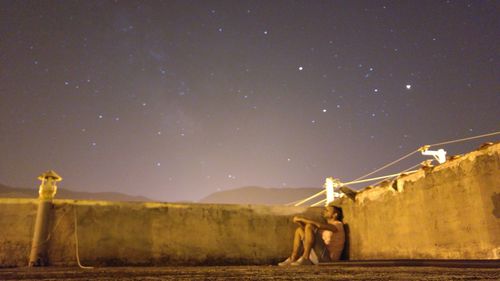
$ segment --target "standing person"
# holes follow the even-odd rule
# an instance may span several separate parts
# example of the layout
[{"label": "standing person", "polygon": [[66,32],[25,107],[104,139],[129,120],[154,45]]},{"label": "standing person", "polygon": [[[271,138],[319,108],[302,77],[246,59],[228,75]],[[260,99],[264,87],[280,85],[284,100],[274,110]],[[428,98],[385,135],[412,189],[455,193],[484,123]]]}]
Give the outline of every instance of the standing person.
[{"label": "standing person", "polygon": [[[280,266],[295,265],[307,265],[316,264],[320,262],[325,262],[339,260],[344,246],[345,238],[344,227],[342,221],[342,212],[341,208],[329,204],[322,213],[327,223],[318,222],[304,218],[295,216],[292,221],[301,225],[296,229],[293,244],[293,250],[291,256],[284,261],[278,264]],[[301,255],[299,252],[303,250]]]}]

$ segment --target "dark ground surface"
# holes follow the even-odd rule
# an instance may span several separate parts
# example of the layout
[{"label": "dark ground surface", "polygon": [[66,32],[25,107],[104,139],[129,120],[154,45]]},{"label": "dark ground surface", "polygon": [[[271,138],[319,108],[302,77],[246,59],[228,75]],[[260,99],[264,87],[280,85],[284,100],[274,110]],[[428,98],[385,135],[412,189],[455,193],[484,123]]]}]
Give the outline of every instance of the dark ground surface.
[{"label": "dark ground surface", "polygon": [[471,267],[467,268],[426,266],[377,266],[355,265],[348,266],[336,265],[323,265],[321,266],[282,267],[274,266],[222,266],[190,267],[105,267],[90,269],[83,269],[72,267],[18,268],[6,268],[0,269],[0,280],[140,280],[500,280],[500,268],[483,268]]}]

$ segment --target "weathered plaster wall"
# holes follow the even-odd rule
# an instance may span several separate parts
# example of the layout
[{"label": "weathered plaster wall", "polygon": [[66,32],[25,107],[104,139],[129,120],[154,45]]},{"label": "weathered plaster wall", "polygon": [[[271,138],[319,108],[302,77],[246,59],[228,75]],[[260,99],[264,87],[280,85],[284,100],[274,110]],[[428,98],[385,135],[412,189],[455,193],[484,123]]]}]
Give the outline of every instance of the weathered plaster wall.
[{"label": "weathered plaster wall", "polygon": [[[55,200],[52,218],[51,236],[48,242],[50,264],[75,264],[74,220],[76,211],[80,258],[83,264],[101,265],[208,264],[263,264],[274,263],[288,255],[290,251],[294,225],[291,220],[293,215],[307,211],[305,207],[260,206],[248,205],[177,204],[159,203],[124,203],[92,201]],[[26,266],[29,254],[37,205],[37,200],[25,199],[0,199],[0,266]]]},{"label": "weathered plaster wall", "polygon": [[420,170],[416,173],[401,177],[395,182],[363,191],[357,195],[355,201],[343,197],[339,203],[343,208],[345,217],[344,221],[349,225],[350,232],[349,259],[498,259],[500,252],[500,143],[480,150],[472,152],[456,159],[435,167],[431,170]]},{"label": "weathered plaster wall", "polygon": [[37,207],[36,200],[22,199],[0,199],[0,267],[23,265],[27,265],[29,257],[35,222]]},{"label": "weathered plaster wall", "polygon": [[[76,211],[80,257],[83,264],[92,265],[217,264],[267,264],[274,263],[288,255],[291,249],[293,230],[296,226],[291,220],[294,215],[300,214],[311,217],[317,217],[319,208],[309,209],[299,207],[239,205],[144,203],[125,203],[93,201],[55,200],[54,204],[50,238],[47,242],[49,249],[49,263],[56,265],[75,265],[74,219]],[[500,143],[427,170],[399,178],[394,182],[360,192],[354,201],[344,198],[337,202],[344,210],[344,220],[349,228],[349,258],[354,260],[383,259],[498,259],[500,252]],[[0,267],[13,266],[25,266],[28,261],[38,200],[34,199],[0,199]]]}]

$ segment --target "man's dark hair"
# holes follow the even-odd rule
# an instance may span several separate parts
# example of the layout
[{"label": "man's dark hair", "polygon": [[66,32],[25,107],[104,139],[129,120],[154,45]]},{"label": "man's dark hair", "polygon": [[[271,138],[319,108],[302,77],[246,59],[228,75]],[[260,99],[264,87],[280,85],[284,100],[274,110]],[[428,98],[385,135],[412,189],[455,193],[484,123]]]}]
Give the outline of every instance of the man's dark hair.
[{"label": "man's dark hair", "polygon": [[344,220],[343,219],[343,212],[341,208],[336,206],[334,206],[334,209],[338,215],[337,218],[340,221]]},{"label": "man's dark hair", "polygon": [[338,220],[341,221],[343,220],[343,212],[341,208],[332,204],[327,205],[330,207],[333,207],[334,211],[338,214],[337,217]]}]

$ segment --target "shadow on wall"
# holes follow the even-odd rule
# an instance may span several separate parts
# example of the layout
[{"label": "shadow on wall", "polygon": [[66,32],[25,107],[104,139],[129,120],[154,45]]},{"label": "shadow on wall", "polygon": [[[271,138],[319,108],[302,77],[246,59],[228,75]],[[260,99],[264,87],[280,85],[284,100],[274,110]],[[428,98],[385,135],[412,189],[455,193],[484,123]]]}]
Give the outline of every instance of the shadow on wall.
[{"label": "shadow on wall", "polygon": [[341,255],[341,260],[349,260],[350,244],[350,231],[349,224],[345,223],[344,223],[345,241],[343,251]]},{"label": "shadow on wall", "polygon": [[493,204],[494,207],[493,214],[496,218],[500,218],[500,193],[493,193],[495,194],[491,197]]}]

